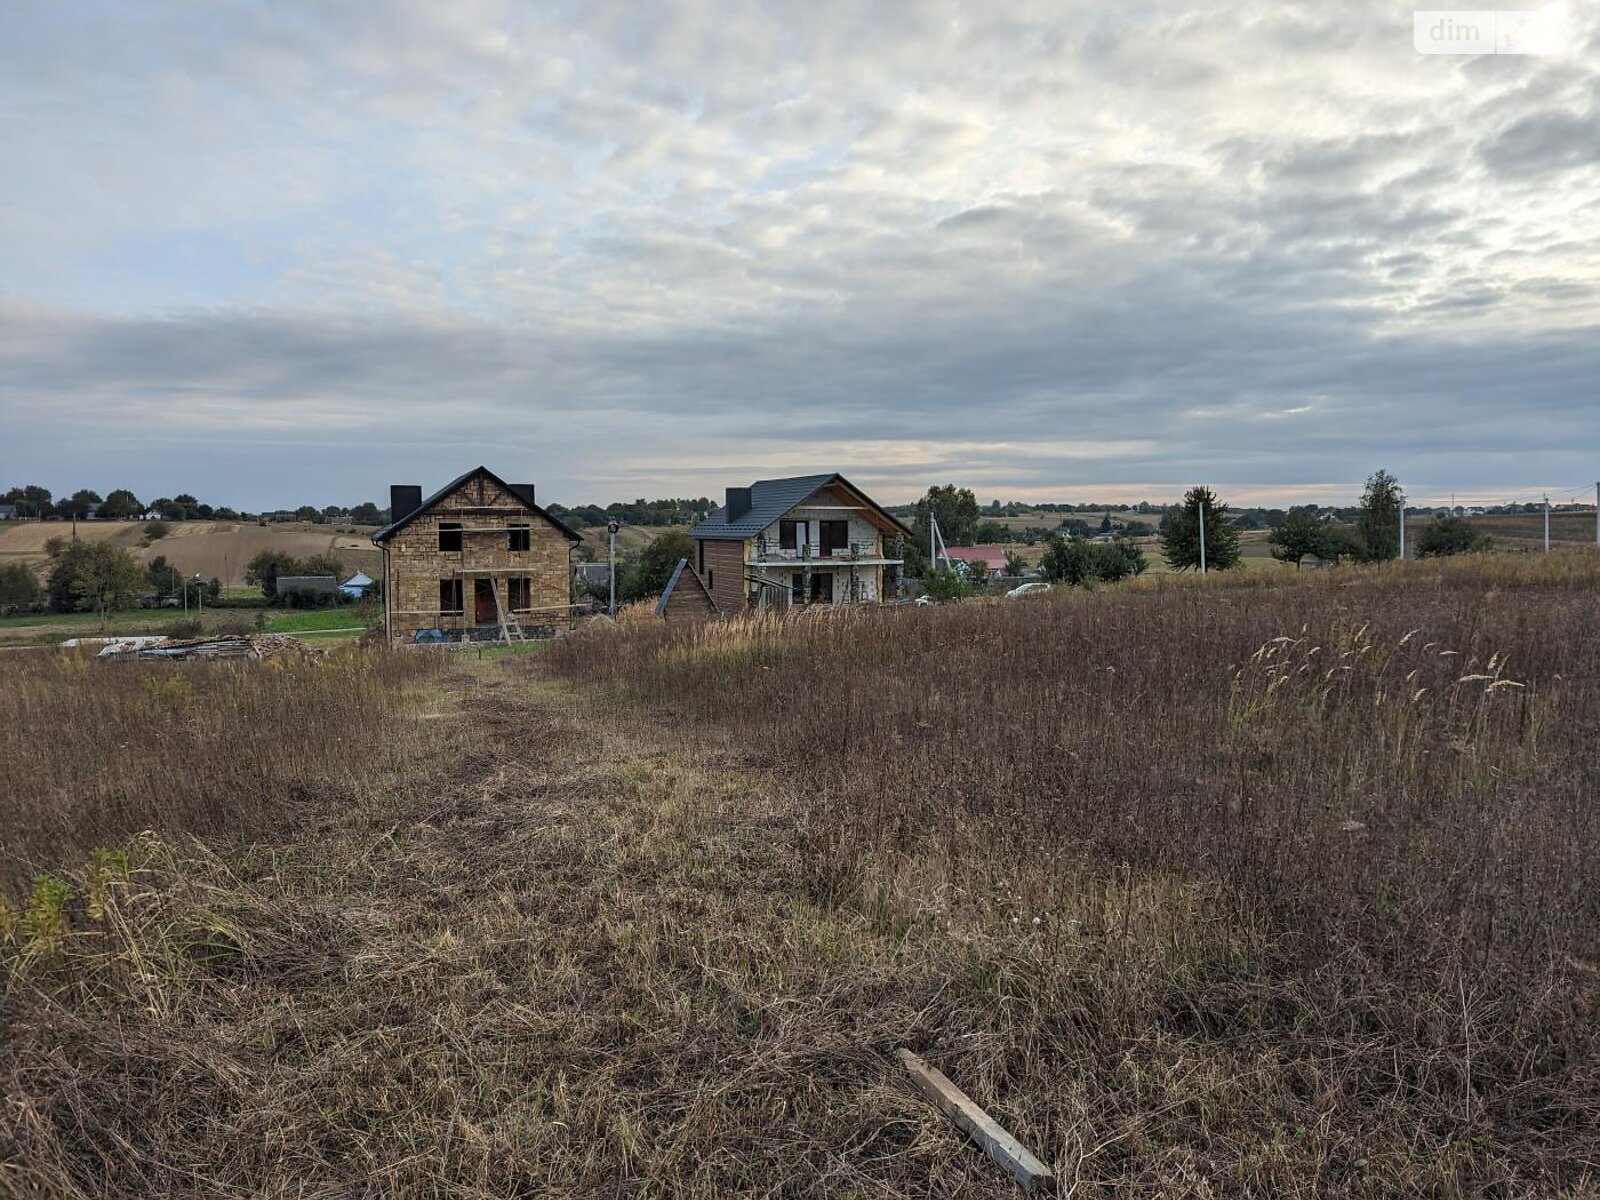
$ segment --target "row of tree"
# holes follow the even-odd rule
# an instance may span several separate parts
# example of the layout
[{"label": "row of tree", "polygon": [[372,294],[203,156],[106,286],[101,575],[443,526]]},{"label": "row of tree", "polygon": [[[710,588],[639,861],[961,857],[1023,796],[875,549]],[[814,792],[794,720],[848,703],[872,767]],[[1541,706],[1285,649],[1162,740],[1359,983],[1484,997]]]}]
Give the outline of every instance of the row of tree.
[{"label": "row of tree", "polygon": [[129,551],[100,541],[52,539],[47,549],[51,560],[43,583],[32,567],[16,562],[0,568],[0,614],[35,612],[45,608],[57,612],[92,611],[100,613],[130,608],[144,596],[176,596],[184,589],[200,592],[213,601],[220,595],[221,583],[216,579],[205,581],[188,579],[161,555],[143,565]]},{"label": "row of tree", "polygon": [[613,519],[634,526],[656,527],[680,525],[691,526],[704,520],[717,506],[713,500],[704,497],[696,499],[678,498],[650,500],[641,498],[631,502],[614,502],[603,507],[596,505],[581,505],[569,507],[554,503],[545,507],[548,512],[568,525],[580,528],[603,526]]},{"label": "row of tree", "polygon": [[[0,504],[14,505],[20,517],[42,519],[85,519],[91,516],[101,519],[126,520],[152,513],[167,521],[204,520],[251,520],[253,515],[226,506],[214,507],[187,493],[142,502],[130,489],[114,489],[102,497],[96,490],[84,488],[57,500],[48,489],[35,484],[11,488],[0,496]],[[293,511],[293,519],[317,523],[346,523],[362,525],[386,524],[388,512],[370,501],[350,508],[332,505],[321,508],[305,505]]]}]

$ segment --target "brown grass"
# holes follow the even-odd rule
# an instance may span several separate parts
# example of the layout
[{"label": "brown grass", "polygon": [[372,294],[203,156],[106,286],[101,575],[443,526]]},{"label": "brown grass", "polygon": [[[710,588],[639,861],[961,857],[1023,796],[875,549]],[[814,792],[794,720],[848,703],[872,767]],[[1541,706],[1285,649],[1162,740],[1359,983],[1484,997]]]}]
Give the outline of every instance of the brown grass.
[{"label": "brown grass", "polygon": [[345,791],[381,769],[389,748],[380,734],[396,710],[402,686],[431,672],[433,660],[343,652],[301,663],[109,664],[78,655],[23,653],[7,655],[0,695],[0,797],[4,797],[4,852],[0,856],[0,893],[16,896],[33,873],[72,861],[148,827],[177,833],[262,829],[267,814],[309,797]]},{"label": "brown grass", "polygon": [[[1590,799],[1600,775],[1598,557],[1567,555],[1306,575],[1284,586],[1256,576],[1207,581],[1138,580],[1132,587],[1008,604],[640,630],[557,647],[549,664],[574,678],[599,680],[687,727],[728,732],[782,776],[804,780],[808,879],[825,902],[924,914],[1001,910],[1040,940],[1037,980],[1080,970],[1085,946],[1127,946],[1144,984],[1126,1001],[1151,1035],[1271,1049],[1279,1088],[1234,1114],[1268,1138],[1272,1112],[1315,1110],[1328,1167],[1349,1187],[1365,1181],[1380,1151],[1368,1106],[1380,1102],[1406,1112],[1414,1154],[1400,1156],[1393,1183],[1472,1185],[1588,1185],[1600,1160],[1595,1016],[1600,1011],[1599,812]],[[1074,1035],[1058,1041],[1048,989],[1034,998],[1042,1025],[1014,1050],[1007,1069],[1031,1075],[1031,1053],[1079,1061]],[[1040,1113],[1053,1137],[1069,1138],[1061,1112]]]},{"label": "brown grass", "polygon": [[910,1045],[944,1069],[1059,1170],[1073,1196],[1593,1195],[1597,1175],[1593,847],[1595,563],[1333,572],[1288,583],[1159,581],[1044,600],[669,630],[653,623],[595,630],[538,654],[449,663],[415,704],[386,703],[381,723],[395,754],[288,809],[289,831],[212,847],[148,837],[63,875],[71,897],[36,902],[0,942],[0,1196],[1014,1196],[1014,1186],[907,1088],[891,1050]]}]

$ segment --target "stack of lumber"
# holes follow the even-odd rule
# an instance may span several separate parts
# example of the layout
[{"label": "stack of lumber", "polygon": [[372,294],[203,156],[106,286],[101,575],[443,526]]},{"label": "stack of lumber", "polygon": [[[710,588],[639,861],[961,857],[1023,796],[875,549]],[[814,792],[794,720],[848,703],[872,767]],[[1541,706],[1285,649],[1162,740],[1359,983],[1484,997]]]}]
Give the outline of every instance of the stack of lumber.
[{"label": "stack of lumber", "polygon": [[178,639],[166,638],[143,644],[114,643],[105,647],[97,657],[104,659],[143,659],[198,660],[241,658],[253,661],[279,657],[303,657],[315,654],[316,650],[295,638],[284,634],[238,634]]}]

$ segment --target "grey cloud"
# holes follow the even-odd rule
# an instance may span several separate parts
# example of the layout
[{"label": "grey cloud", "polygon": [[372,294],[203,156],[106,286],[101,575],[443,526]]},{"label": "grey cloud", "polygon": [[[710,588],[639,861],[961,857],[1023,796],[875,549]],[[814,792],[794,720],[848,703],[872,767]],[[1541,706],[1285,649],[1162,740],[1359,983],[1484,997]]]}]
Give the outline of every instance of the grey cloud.
[{"label": "grey cloud", "polygon": [[1545,112],[1526,116],[1514,122],[1481,148],[1480,153],[1485,164],[1494,170],[1516,175],[1531,175],[1565,171],[1600,163],[1600,110],[1585,113]]},{"label": "grey cloud", "polygon": [[[1600,310],[1600,209],[1581,190],[1597,142],[1573,121],[1595,103],[1596,73],[1582,59],[1462,64],[1416,57],[1389,4],[1019,3],[992,17],[955,0],[872,7],[843,3],[540,6],[473,0],[445,6],[406,0],[376,22],[359,9],[288,5],[226,10],[205,26],[110,11],[75,44],[67,21],[13,39],[0,99],[25,182],[0,201],[11,244],[1,245],[0,412],[29,457],[64,475],[134,443],[151,464],[189,462],[202,444],[220,483],[248,478],[298,420],[313,451],[274,472],[340,469],[371,495],[400,467],[417,476],[437,458],[523,454],[550,494],[589,499],[615,479],[680,491],[719,471],[878,453],[853,475],[914,491],[931,471],[993,487],[1359,480],[1381,452],[1402,473],[1484,487],[1600,450],[1583,408]],[[1098,458],[1023,449],[1086,439],[1121,448]],[[115,290],[105,267],[130,263]]]}]

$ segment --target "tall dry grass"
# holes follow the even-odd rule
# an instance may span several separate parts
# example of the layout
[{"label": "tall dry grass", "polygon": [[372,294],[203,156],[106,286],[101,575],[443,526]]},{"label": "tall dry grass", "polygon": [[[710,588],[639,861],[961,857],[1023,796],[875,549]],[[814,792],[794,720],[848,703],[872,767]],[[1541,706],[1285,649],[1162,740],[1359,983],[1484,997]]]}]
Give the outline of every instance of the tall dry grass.
[{"label": "tall dry grass", "polygon": [[386,730],[401,731],[390,719],[404,700],[404,686],[438,669],[426,656],[389,656],[350,650],[298,662],[153,664],[99,663],[84,657],[50,654],[8,656],[0,680],[0,893],[17,894],[33,873],[80,862],[95,847],[117,845],[133,832],[151,828],[170,833],[260,832],[265,815],[293,803],[362,786],[387,759]]},{"label": "tall dry grass", "polygon": [[730,737],[802,798],[810,883],[820,898],[869,910],[886,888],[920,890],[930,911],[1000,894],[1013,919],[1069,933],[1045,939],[1043,974],[1081,960],[1083,937],[1137,948],[1153,1028],[1283,1043],[1324,1058],[1320,1085],[1352,1102],[1401,1103],[1438,1146],[1492,1144],[1536,1177],[1593,1183],[1600,1160],[1600,787],[1600,556],[1573,554],[1237,580],[1140,580],[1127,587],[945,608],[738,620],[699,628],[659,626],[572,640],[551,649],[546,667],[636,701],[685,728]]}]

